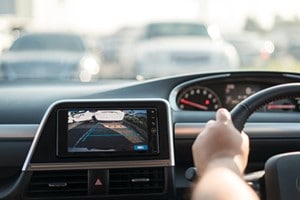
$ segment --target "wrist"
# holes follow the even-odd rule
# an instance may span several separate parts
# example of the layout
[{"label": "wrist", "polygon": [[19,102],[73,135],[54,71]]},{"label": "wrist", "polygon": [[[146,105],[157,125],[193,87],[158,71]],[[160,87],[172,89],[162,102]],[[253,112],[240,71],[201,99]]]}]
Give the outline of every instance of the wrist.
[{"label": "wrist", "polygon": [[[234,159],[235,158],[229,157],[224,157],[222,158],[216,158],[209,162],[209,163],[204,171],[204,173],[205,173],[212,170],[221,169],[225,169],[230,171],[241,177],[243,176],[244,169],[241,169],[237,164]],[[200,175],[201,177],[201,174]]]}]

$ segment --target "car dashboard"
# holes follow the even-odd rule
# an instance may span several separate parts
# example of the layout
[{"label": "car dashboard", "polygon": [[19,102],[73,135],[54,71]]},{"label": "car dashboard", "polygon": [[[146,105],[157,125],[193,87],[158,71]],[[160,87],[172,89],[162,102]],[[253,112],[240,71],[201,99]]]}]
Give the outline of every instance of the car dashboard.
[{"label": "car dashboard", "polygon": [[[214,119],[215,111],[219,108],[224,107],[230,110],[240,102],[258,91],[275,85],[300,81],[300,74],[284,72],[256,71],[241,71],[239,72],[221,72],[175,76],[141,82],[128,83],[108,87],[94,83],[78,87],[72,84],[38,85],[29,85],[25,91],[23,86],[4,84],[0,89],[3,98],[0,99],[0,160],[0,199],[118,199],[122,198],[141,199],[188,199],[192,182],[185,178],[185,170],[193,166],[191,147],[194,140],[204,127],[207,120]],[[159,128],[161,133],[159,140],[160,150],[156,155],[138,155],[133,158],[126,155],[117,155],[110,158],[97,154],[90,156],[81,155],[77,158],[61,156],[57,143],[59,129],[57,125],[61,120],[55,109],[63,104],[68,108],[76,106],[82,108],[100,107],[107,104],[116,110],[124,106],[136,109],[151,105],[154,101],[165,102],[165,108],[157,107],[158,111],[162,109],[169,110],[169,115],[160,115]],[[247,172],[262,170],[267,159],[276,154],[300,150],[300,114],[300,101],[299,97],[280,99],[263,106],[256,111],[248,120],[244,129],[250,138],[251,149]],[[135,108],[133,102],[138,102],[139,106]],[[73,123],[76,116],[72,114]],[[122,187],[122,190],[112,189]],[[97,190],[100,185],[105,186]]]}]

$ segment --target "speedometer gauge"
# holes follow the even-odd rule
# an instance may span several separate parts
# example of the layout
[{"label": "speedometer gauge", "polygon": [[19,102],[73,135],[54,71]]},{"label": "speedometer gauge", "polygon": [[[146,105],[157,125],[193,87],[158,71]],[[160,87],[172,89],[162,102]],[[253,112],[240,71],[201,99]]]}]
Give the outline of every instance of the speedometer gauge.
[{"label": "speedometer gauge", "polygon": [[206,87],[196,86],[195,86],[187,88],[180,93],[179,94],[177,98],[177,104],[180,109],[185,110],[195,110],[210,111],[214,111],[221,107],[220,99],[219,98],[214,91]]}]

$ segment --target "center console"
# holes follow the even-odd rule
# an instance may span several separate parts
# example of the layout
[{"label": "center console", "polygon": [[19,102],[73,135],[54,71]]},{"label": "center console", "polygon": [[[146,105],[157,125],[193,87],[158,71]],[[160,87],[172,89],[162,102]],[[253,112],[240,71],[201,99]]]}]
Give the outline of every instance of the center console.
[{"label": "center console", "polygon": [[57,102],[50,106],[41,123],[23,166],[21,183],[23,188],[23,195],[28,199],[118,199],[122,198],[139,199],[175,199],[174,164],[174,145],[169,104],[165,100],[159,99],[111,99],[109,100],[66,100]]}]

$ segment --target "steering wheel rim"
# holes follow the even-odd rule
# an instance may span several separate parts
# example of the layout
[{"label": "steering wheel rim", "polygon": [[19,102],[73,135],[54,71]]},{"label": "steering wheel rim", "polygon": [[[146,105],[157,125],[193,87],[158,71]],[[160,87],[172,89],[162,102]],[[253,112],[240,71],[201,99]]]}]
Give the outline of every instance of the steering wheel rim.
[{"label": "steering wheel rim", "polygon": [[[276,155],[267,160],[265,167],[265,174],[264,178],[265,186],[264,195],[267,200],[298,199],[300,198],[300,177],[298,177],[299,172],[299,168],[297,167],[300,162],[300,152],[295,152],[293,153],[288,153]],[[275,86],[262,90],[252,95],[241,102],[234,107],[231,112],[231,115],[234,126],[241,132],[244,128],[245,124],[247,120],[251,115],[254,112],[261,107],[273,101],[288,98],[294,98],[300,96],[300,83],[289,83]],[[197,172],[195,168],[191,167],[186,171],[185,175],[188,180],[193,180],[196,176]],[[296,179],[299,183],[298,188],[293,187]],[[285,166],[297,166],[292,169]],[[286,184],[287,182],[292,184]]]},{"label": "steering wheel rim", "polygon": [[[297,167],[292,168],[289,166],[299,166],[300,160],[300,152],[293,152],[273,156],[266,161],[265,168],[265,174],[264,178],[265,184],[265,196],[267,200],[272,199],[272,200],[293,199],[299,199],[300,195],[299,191],[300,189],[300,179],[298,176],[299,171]],[[275,86],[262,90],[245,99],[234,107],[231,112],[232,120],[234,125],[239,131],[243,130],[246,122],[253,112],[270,102],[286,98],[294,98],[300,96],[300,83],[289,83]],[[298,188],[294,187],[294,182],[299,179],[299,184]]]},{"label": "steering wheel rim", "polygon": [[260,91],[252,95],[241,102],[234,107],[231,111],[232,120],[235,127],[241,132],[244,128],[245,124],[247,120],[251,115],[254,112],[263,106],[273,101],[288,98],[292,98],[299,97],[300,95],[300,83],[289,83],[287,84],[283,84],[271,87]]}]

